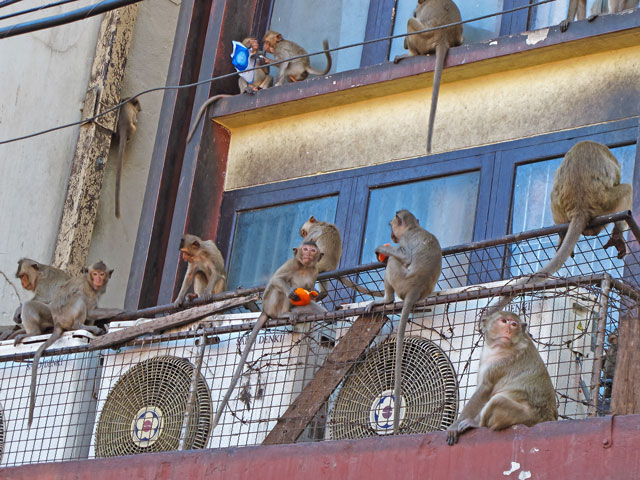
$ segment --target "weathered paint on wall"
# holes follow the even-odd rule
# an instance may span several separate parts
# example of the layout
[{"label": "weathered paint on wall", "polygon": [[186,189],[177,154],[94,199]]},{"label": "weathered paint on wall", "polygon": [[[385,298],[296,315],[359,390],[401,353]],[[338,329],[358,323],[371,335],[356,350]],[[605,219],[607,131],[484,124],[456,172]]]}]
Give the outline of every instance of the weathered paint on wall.
[{"label": "weathered paint on wall", "polygon": [[[87,86],[101,17],[97,16],[80,22],[5,39],[0,42],[0,63],[2,70],[0,85],[0,139],[5,140],[62,124],[80,120],[82,104]],[[14,275],[19,257],[27,256],[46,263],[51,261],[63,205],[69,172],[78,135],[78,127],[72,127],[30,139],[0,146],[0,224],[3,232],[0,238],[0,269],[16,287],[22,299],[30,298],[30,294],[22,289]],[[13,313],[19,302],[14,289],[5,279],[0,278],[0,325],[12,324]],[[33,6],[38,2],[21,2],[13,6],[3,8],[3,14]],[[47,16],[62,13],[65,7],[46,10]]]},{"label": "weathered paint on wall", "polygon": [[[460,149],[525,137],[637,115],[640,96],[640,47],[632,47],[451,83],[443,84],[440,92],[433,144],[433,153]],[[416,157],[426,154],[426,126],[432,88],[424,88],[415,91],[238,128],[232,129],[226,185],[227,190],[299,177]]]},{"label": "weathered paint on wall", "polygon": [[[13,313],[19,302],[15,291],[25,300],[31,295],[23,290],[14,276],[18,258],[27,256],[46,263],[51,262],[62,210],[70,168],[78,135],[78,126],[23,141],[0,146],[0,223],[4,233],[0,238],[0,271],[5,273],[16,289],[0,276],[0,326],[12,324]],[[2,68],[0,95],[0,139],[6,139],[80,119],[82,103],[89,78],[101,16],[68,25],[2,40],[0,44],[0,64]],[[141,98],[142,107],[136,137],[128,144],[121,193],[121,220],[114,217],[114,189],[117,146],[112,149],[107,166],[88,262],[102,259],[116,269],[107,292],[100,301],[101,305],[117,307],[123,305],[131,261],[163,94],[159,92]],[[128,96],[147,88],[165,85],[179,8],[179,1],[164,0],[150,3],[141,2],[126,70],[122,95]],[[62,13],[51,8],[46,14]],[[28,7],[21,1],[19,9]]]},{"label": "weathered paint on wall", "polygon": [[[115,270],[107,291],[99,301],[102,306],[123,307],[136,237],[162,101],[162,92],[157,92],[140,97],[142,110],[139,114],[136,135],[127,145],[120,192],[121,218],[115,219],[114,197],[117,157],[117,142],[113,142],[106,169],[89,256],[90,261],[102,259]],[[122,97],[126,98],[145,89],[165,85],[179,10],[179,1],[140,2],[123,85]]]},{"label": "weathered paint on wall", "polygon": [[295,479],[315,480],[338,479],[404,479],[463,479],[546,480],[586,478],[597,479],[636,480],[640,469],[640,414],[573,421],[547,422],[531,428],[520,425],[497,433],[482,428],[465,434],[456,446],[447,446],[445,432],[343,441],[330,441],[266,447],[252,447],[160,453],[105,459],[6,468],[0,471],[0,478],[15,479],[64,480],[71,479],[114,480],[134,478],[140,480],[196,479],[205,478],[213,480],[250,479],[270,480]]}]

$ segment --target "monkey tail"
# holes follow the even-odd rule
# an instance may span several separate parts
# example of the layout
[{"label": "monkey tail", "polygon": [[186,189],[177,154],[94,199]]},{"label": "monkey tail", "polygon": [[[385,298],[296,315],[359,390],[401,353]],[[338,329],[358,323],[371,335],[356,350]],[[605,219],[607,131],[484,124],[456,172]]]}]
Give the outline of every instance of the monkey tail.
[{"label": "monkey tail", "polygon": [[191,129],[188,134],[187,139],[187,143],[190,142],[201,119],[209,105],[224,97],[229,97],[232,95],[223,94],[219,94],[209,98],[202,104],[197,113],[195,121]]},{"label": "monkey tail", "polygon": [[364,287],[353,282],[347,277],[338,277],[337,279],[345,286],[352,289],[361,294],[365,295],[369,295],[375,297],[384,297],[384,291],[376,291],[370,290]]},{"label": "monkey tail", "polygon": [[[579,239],[590,220],[588,216],[581,214],[576,214],[570,221],[569,226],[560,246],[551,260],[542,268],[533,274],[524,276],[511,285],[525,285],[536,280],[536,279],[551,275],[559,270],[572,253]],[[502,310],[511,300],[514,296],[513,294],[501,295],[498,303],[487,307],[487,310],[483,313],[482,318],[487,318],[492,314]]]},{"label": "monkey tail", "polygon": [[415,303],[418,299],[408,295],[404,300],[400,319],[396,336],[396,350],[394,372],[394,387],[393,394],[394,398],[393,409],[393,424],[394,434],[399,434],[399,425],[402,400],[402,373],[403,343],[409,315]]},{"label": "monkey tail", "polygon": [[325,55],[327,59],[327,64],[325,69],[321,71],[308,66],[306,70],[310,73],[314,75],[321,75],[319,76],[325,75],[329,72],[332,66],[332,59],[329,51],[328,53],[329,46],[328,42],[325,38],[323,41],[323,48],[325,51]]},{"label": "monkey tail", "polygon": [[212,424],[211,428],[212,432],[217,426],[224,410],[240,377],[246,361],[259,332],[262,328],[269,317],[263,311],[257,321],[248,339],[240,359],[224,397],[219,406]]},{"label": "monkey tail", "polygon": [[55,327],[53,332],[49,338],[39,347],[34,356],[32,367],[32,375],[30,389],[30,401],[28,417],[28,428],[30,428],[32,424],[35,404],[35,397],[37,378],[37,370],[39,361],[41,356],[44,351],[62,336],[63,331],[59,327]]},{"label": "monkey tail", "polygon": [[116,218],[120,218],[120,193],[121,177],[124,160],[124,152],[127,139],[125,138],[119,138],[118,156],[117,171],[115,187],[115,214]]},{"label": "monkey tail", "polygon": [[427,153],[431,153],[432,140],[435,116],[438,100],[442,74],[449,48],[447,44],[440,41],[436,47],[436,63],[434,73],[431,104],[428,128],[427,145]]}]

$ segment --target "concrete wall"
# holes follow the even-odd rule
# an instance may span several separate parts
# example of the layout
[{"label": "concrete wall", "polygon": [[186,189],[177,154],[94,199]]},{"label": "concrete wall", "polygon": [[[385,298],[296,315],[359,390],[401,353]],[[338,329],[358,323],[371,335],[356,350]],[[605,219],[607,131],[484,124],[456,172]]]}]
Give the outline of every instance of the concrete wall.
[{"label": "concrete wall", "polygon": [[[158,123],[163,93],[159,91],[139,97],[142,109],[139,114],[136,134],[126,147],[120,194],[121,214],[120,219],[115,218],[114,207],[114,196],[117,156],[117,142],[113,143],[106,169],[101,197],[89,255],[89,261],[102,259],[115,271],[106,292],[100,300],[102,306],[123,308],[124,301],[149,169]],[[179,9],[179,2],[170,0],[140,3],[129,56],[126,68],[122,93],[123,98],[149,88],[165,85]]]},{"label": "concrete wall", "polygon": [[[12,316],[21,299],[28,299],[31,295],[20,287],[15,275],[18,258],[26,256],[48,264],[52,258],[70,169],[78,134],[78,127],[72,127],[30,139],[0,146],[0,225],[3,233],[0,237],[0,271],[5,274],[17,290],[7,283],[7,279],[0,278],[0,325],[12,324]],[[76,23],[0,40],[0,63],[2,70],[0,85],[0,140],[5,140],[62,124],[80,120],[82,104],[87,86],[101,17],[95,17]],[[29,1],[2,9],[2,14],[31,7],[41,2]],[[68,8],[46,10],[51,15],[66,12]],[[26,20],[18,17],[2,24],[4,26]]]},{"label": "concrete wall", "polygon": [[[445,84],[441,88],[435,125],[433,153],[465,148],[547,133],[637,115],[640,96],[640,47],[631,47]],[[248,126],[232,129],[226,185],[227,190],[320,173],[365,166],[426,155],[426,131],[431,90],[427,88]]]},{"label": "concrete wall", "polygon": [[[78,126],[31,139],[0,146],[0,224],[4,233],[0,238],[0,269],[9,279],[0,278],[0,327],[12,323],[12,316],[21,299],[28,299],[32,295],[22,290],[14,276],[18,258],[27,256],[48,264],[52,259],[71,164],[78,134]],[[0,41],[0,64],[2,68],[0,95],[0,141],[80,119],[80,110],[87,87],[101,16],[71,24]],[[139,116],[138,133],[128,146],[123,176],[120,220],[115,219],[113,211],[114,183],[116,150],[112,150],[106,170],[102,195],[89,258],[90,262],[100,258],[116,269],[108,291],[101,301],[104,306],[123,306],[124,298],[160,108],[162,93],[155,93],[141,98],[143,110]],[[149,87],[164,85],[172,47],[179,7],[179,1],[161,0],[140,4],[124,81],[123,96],[127,96]],[[24,1],[14,9],[31,7],[38,2]],[[66,12],[68,8],[47,10],[47,14]]]}]

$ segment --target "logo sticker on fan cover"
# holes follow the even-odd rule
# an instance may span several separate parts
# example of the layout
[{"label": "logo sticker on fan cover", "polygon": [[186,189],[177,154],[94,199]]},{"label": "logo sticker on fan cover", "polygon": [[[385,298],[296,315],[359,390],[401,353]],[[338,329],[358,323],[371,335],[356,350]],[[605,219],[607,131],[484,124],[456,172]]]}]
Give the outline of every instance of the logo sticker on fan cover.
[{"label": "logo sticker on fan cover", "polygon": [[140,409],[137,413],[132,423],[131,434],[134,444],[141,448],[146,448],[150,446],[159,439],[163,428],[163,414],[160,408],[151,406],[147,406]]},{"label": "logo sticker on fan cover", "polygon": [[[384,435],[393,433],[393,410],[395,401],[392,390],[386,390],[379,395],[373,402],[370,413],[370,424],[374,431],[379,435]],[[400,427],[404,418],[406,409],[405,398],[402,397],[399,421]]]}]

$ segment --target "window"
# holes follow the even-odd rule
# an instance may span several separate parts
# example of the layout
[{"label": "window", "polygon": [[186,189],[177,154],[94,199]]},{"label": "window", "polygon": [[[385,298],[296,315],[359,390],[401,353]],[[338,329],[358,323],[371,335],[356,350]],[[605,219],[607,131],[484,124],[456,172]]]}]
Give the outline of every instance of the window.
[{"label": "window", "polygon": [[[275,0],[269,28],[282,33],[286,38],[299,44],[309,52],[322,50],[322,41],[327,38],[330,47],[361,42],[365,35],[370,0]],[[353,48],[332,52],[333,65],[330,72],[337,72],[359,68],[362,51],[362,46]],[[310,57],[311,65],[315,68],[323,70],[326,65],[326,58],[321,55]]]},{"label": "window", "polygon": [[255,210],[239,212],[237,217],[236,234],[233,241],[228,282],[228,289],[266,284],[276,269],[291,257],[292,249],[300,244],[302,240],[299,234],[299,227],[303,225],[311,215],[334,222],[337,204],[337,196],[317,199]]},{"label": "window", "polygon": [[[638,121],[634,118],[627,120],[459,151],[327,174],[226,192],[224,196],[219,230],[218,243],[228,265],[230,289],[240,285],[247,287],[265,283],[278,266],[291,256],[291,248],[300,242],[298,229],[311,216],[337,224],[343,239],[343,252],[340,269],[375,262],[373,250],[377,245],[390,242],[389,222],[398,209],[407,208],[418,217],[421,224],[437,236],[443,248],[497,237],[554,224],[548,205],[554,171],[566,152],[578,141],[588,139],[609,145],[622,165],[622,181],[631,183],[637,154],[635,144],[638,134]],[[467,272],[470,260],[457,255],[449,265],[444,265],[440,288],[453,288],[449,277],[471,284],[501,279],[503,275],[518,275],[529,272],[514,268],[503,269],[494,263],[479,271]],[[550,241],[535,252],[544,252],[544,258],[510,259],[508,264],[537,269],[553,255],[556,246]],[[580,264],[588,266],[591,259],[580,259]],[[578,274],[564,271],[561,275]]]},{"label": "window", "polygon": [[[556,0],[556,1],[535,7],[535,11],[532,20],[532,29],[537,29],[550,26],[557,25],[562,21],[566,19],[568,10],[569,0]],[[598,12],[602,11],[601,4],[603,0],[587,0],[586,12],[586,16],[589,17],[595,4]]]},{"label": "window", "polygon": [[[407,21],[413,14],[417,4],[416,0],[273,0],[268,28],[281,32],[287,38],[296,42],[310,52],[322,50],[322,40],[327,38],[331,47],[361,42],[398,34],[406,33]],[[510,14],[492,17],[464,25],[464,43],[472,43],[526,30],[530,27],[529,23],[535,24],[538,28],[558,23],[566,17],[568,0],[559,0],[549,5],[540,6],[532,16],[527,8]],[[404,37],[390,41],[379,42],[338,51],[332,53],[333,65],[331,72],[340,72],[387,61],[408,52],[404,48]],[[522,5],[522,0],[457,0],[463,20],[494,13]],[[324,69],[325,57],[318,55],[311,58],[312,67]]]},{"label": "window", "polygon": [[371,190],[361,258],[362,264],[376,261],[373,252],[376,246],[390,242],[390,231],[389,222],[398,210],[406,209],[412,212],[418,219],[422,227],[434,234],[438,239],[442,247],[451,246],[473,241],[473,223],[465,220],[475,218],[480,177],[478,171]]},{"label": "window", "polygon": [[[517,233],[528,230],[554,225],[550,204],[550,195],[555,171],[562,161],[562,156],[553,159],[521,165],[516,168],[513,201],[511,228],[512,233]],[[581,273],[574,268],[574,264],[587,264],[597,260],[601,262],[606,258],[609,263],[609,256],[596,246],[596,240],[592,237],[585,238],[591,238],[592,248],[587,251],[591,258],[585,258],[577,250],[574,259],[569,259],[559,274],[563,276],[577,275]],[[621,183],[632,183],[636,151],[635,144],[611,149],[621,165]],[[512,268],[512,275],[519,275],[533,272],[531,268],[539,269],[546,261],[546,254],[544,259],[514,259],[513,264],[519,266]],[[557,245],[541,245],[538,254],[544,248],[550,259],[555,251]],[[609,268],[622,267],[624,261],[614,258]],[[610,225],[598,235],[607,238],[610,234],[612,225]]]}]

